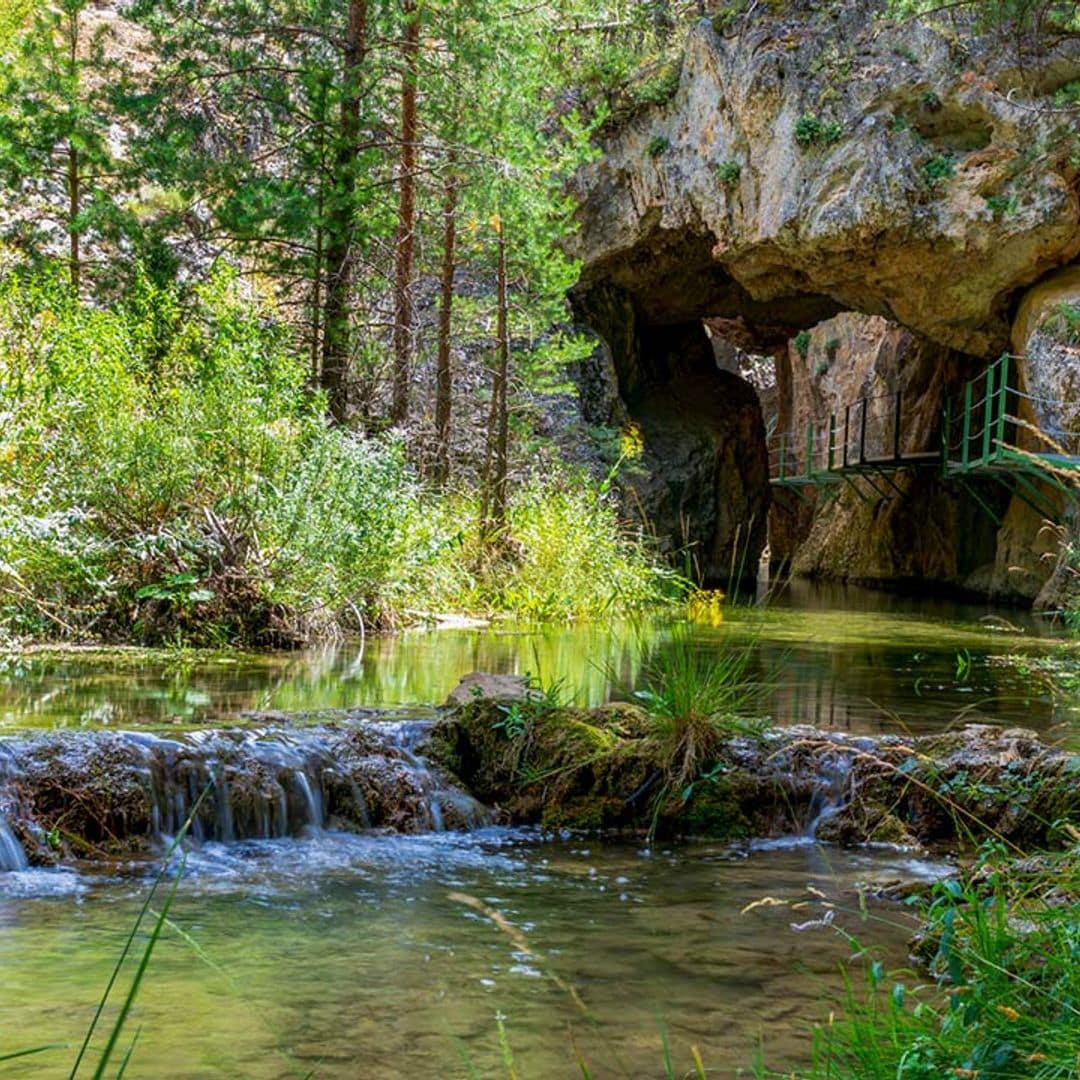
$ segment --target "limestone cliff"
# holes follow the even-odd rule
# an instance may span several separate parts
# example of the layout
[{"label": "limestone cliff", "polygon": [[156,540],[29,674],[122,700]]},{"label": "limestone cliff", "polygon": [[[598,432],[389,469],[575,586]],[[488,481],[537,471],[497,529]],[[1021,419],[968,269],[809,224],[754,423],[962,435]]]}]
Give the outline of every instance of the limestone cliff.
[{"label": "limestone cliff", "polygon": [[[1020,303],[1026,292],[1080,254],[1080,114],[1053,105],[1053,94],[1080,77],[1080,40],[1044,42],[1036,59],[999,39],[980,39],[953,21],[889,23],[871,0],[840,4],[779,0],[734,17],[700,20],[688,34],[672,98],[620,119],[604,135],[602,156],[576,177],[581,227],[570,243],[584,267],[574,300],[578,316],[607,340],[623,400],[662,402],[681,415],[689,392],[702,430],[708,407],[725,446],[753,430],[723,413],[748,407],[733,389],[709,396],[682,382],[671,352],[696,341],[701,322],[733,334],[740,346],[777,357],[777,405],[764,421],[777,431],[795,431],[863,396],[904,390],[907,413],[904,436],[919,451],[939,445],[943,402],[1010,345],[1035,366],[1019,373],[1019,386],[1080,387],[1080,355],[1042,346],[1035,327],[1047,327],[1046,299]],[[869,581],[926,580],[1033,599],[1053,569],[1053,546],[1039,516],[990,480],[981,496],[990,513],[929,472],[897,475],[888,488],[834,491],[813,510],[787,502],[772,512],[773,555],[792,555],[799,571]],[[730,551],[732,522],[758,515],[769,494],[753,489],[761,469],[740,464],[737,477],[712,485],[729,507],[702,528],[686,500],[678,512],[695,550]],[[760,458],[760,446],[737,441],[721,469]],[[653,475],[662,479],[671,449],[655,429]],[[788,344],[798,331],[809,331],[810,350],[802,355]],[[1057,430],[1080,430],[1070,417],[1057,417]]]}]

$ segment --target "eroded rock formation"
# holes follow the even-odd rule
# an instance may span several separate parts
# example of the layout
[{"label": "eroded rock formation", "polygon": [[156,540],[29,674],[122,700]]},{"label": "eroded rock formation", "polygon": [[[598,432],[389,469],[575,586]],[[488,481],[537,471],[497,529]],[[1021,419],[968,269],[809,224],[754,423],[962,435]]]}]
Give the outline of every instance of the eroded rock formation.
[{"label": "eroded rock formation", "polygon": [[[604,155],[577,176],[581,227],[570,243],[584,270],[574,299],[578,315],[607,341],[623,401],[647,402],[641,415],[688,416],[687,401],[697,404],[694,429],[705,432],[714,401],[713,428],[741,463],[754,453],[743,440],[751,428],[723,413],[725,400],[747,408],[734,384],[707,394],[686,375],[702,376],[694,329],[701,320],[731,329],[743,347],[778,356],[778,430],[804,431],[806,421],[872,391],[902,389],[913,403],[904,438],[927,449],[940,437],[938,425],[943,400],[1008,347],[1032,353],[1032,388],[1080,383],[1075,345],[1044,348],[1045,311],[1080,281],[1072,276],[1035,287],[1012,328],[1012,316],[1026,291],[1080,254],[1080,204],[1077,193],[1080,128],[1075,115],[1052,107],[1053,92],[1080,76],[1080,42],[1043,43],[1041,54],[1018,61],[1014,46],[914,21],[892,24],[873,17],[879,6],[868,2],[827,6],[795,0],[727,20],[701,20],[689,33],[672,99],[620,120],[604,137]],[[898,475],[885,496],[848,490],[815,514],[806,509],[772,517],[773,555],[791,554],[798,541],[797,570],[867,581],[932,580],[999,595],[1034,598],[1052,571],[1054,546],[1036,512],[992,482],[979,494],[994,516],[929,473]],[[684,474],[690,439],[666,440],[653,429],[655,450],[644,506],[658,506],[662,535],[673,535],[674,509],[655,502],[667,469]],[[742,467],[736,483],[710,483],[731,520],[747,521],[768,496],[751,490],[758,469]],[[723,513],[701,528],[692,501],[680,496],[679,517],[697,551],[722,550],[732,531]],[[797,332],[813,329],[814,368],[785,344]],[[1060,432],[1080,428],[1062,416],[1050,419]]]}]

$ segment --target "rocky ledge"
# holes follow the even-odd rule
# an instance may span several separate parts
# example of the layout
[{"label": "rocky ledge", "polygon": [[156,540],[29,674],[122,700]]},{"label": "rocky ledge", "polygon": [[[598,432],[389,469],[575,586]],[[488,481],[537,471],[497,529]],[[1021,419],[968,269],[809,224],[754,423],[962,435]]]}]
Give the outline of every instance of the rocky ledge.
[{"label": "rocky ledge", "polygon": [[492,685],[475,678],[469,690],[458,694],[454,708],[432,730],[426,751],[476,796],[514,822],[573,828],[644,830],[736,840],[801,834],[843,844],[882,842],[929,846],[974,844],[992,835],[1021,849],[1052,845],[1062,825],[1080,822],[1080,755],[1050,747],[1030,731],[974,725],[913,739],[896,735],[859,737],[805,727],[773,728],[757,734],[733,734],[721,740],[714,755],[702,763],[693,782],[672,784],[653,720],[638,705],[614,704],[591,710],[550,708],[523,685],[504,679]]}]

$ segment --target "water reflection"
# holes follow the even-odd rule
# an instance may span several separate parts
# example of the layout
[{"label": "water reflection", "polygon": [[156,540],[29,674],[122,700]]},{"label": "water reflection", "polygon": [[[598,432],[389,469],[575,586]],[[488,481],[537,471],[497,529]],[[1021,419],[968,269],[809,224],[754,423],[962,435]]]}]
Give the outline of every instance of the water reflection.
[{"label": "water reflection", "polygon": [[[15,727],[185,725],[241,721],[252,710],[297,711],[442,702],[463,674],[474,670],[533,675],[544,681],[559,679],[577,702],[591,705],[625,693],[640,682],[642,665],[652,650],[665,648],[670,623],[661,619],[638,624],[612,623],[536,628],[499,624],[480,630],[418,631],[290,654],[208,656],[180,653],[149,658],[118,653],[103,657],[31,658],[9,665],[0,678],[0,725]],[[1052,650],[1056,641],[1054,628],[1029,616],[861,590],[813,587],[796,582],[766,610],[729,608],[722,628],[699,628],[696,641],[703,651],[737,647],[753,649],[757,675],[775,685],[769,708],[778,723],[806,723],[852,731],[932,730],[961,717],[1050,729],[1072,703],[1055,702],[1045,687],[1014,667],[989,662],[1008,653]]]}]

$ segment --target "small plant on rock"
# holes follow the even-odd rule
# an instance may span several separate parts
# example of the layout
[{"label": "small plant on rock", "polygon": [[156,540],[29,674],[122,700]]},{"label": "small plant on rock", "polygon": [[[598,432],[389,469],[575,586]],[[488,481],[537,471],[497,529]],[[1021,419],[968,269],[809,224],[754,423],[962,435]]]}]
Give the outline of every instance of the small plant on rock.
[{"label": "small plant on rock", "polygon": [[808,331],[804,330],[796,334],[792,341],[798,355],[804,360],[808,357],[811,341],[811,335]]},{"label": "small plant on rock", "polygon": [[643,685],[634,695],[647,711],[652,723],[652,737],[657,742],[668,788],[680,791],[699,778],[703,769],[714,763],[724,741],[737,734],[760,734],[770,723],[760,712],[768,686],[754,679],[752,648],[723,641],[717,644],[696,640],[689,624],[676,624],[669,642],[656,650],[643,669]]},{"label": "small plant on rock", "polygon": [[670,140],[665,136],[659,135],[652,138],[648,144],[646,150],[649,156],[654,159],[658,158],[666,152],[670,146]]},{"label": "small plant on rock", "polygon": [[937,154],[924,163],[921,170],[924,180],[931,186],[935,186],[955,176],[955,166],[952,158],[947,155]]},{"label": "small plant on rock", "polygon": [[843,132],[843,127],[839,122],[823,120],[811,113],[805,113],[799,117],[795,124],[794,137],[799,145],[806,148],[816,145],[826,146],[838,142]]},{"label": "small plant on rock", "polygon": [[740,178],[741,174],[741,166],[739,162],[732,159],[728,159],[718,165],[716,169],[716,174],[718,179],[721,184],[727,187],[734,186]]}]

